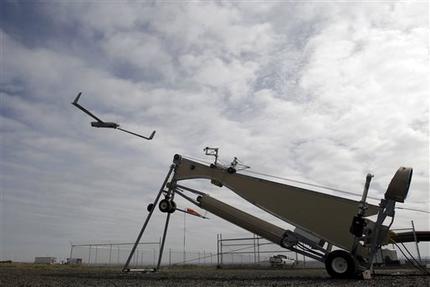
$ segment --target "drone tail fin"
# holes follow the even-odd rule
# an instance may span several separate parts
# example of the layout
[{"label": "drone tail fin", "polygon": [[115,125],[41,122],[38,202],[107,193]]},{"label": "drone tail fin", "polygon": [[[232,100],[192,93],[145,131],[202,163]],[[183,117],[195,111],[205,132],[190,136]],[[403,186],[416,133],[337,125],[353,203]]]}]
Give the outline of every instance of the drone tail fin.
[{"label": "drone tail fin", "polygon": [[77,96],[72,103],[73,105],[77,105],[80,97],[81,97],[82,93],[83,92],[79,92]]}]

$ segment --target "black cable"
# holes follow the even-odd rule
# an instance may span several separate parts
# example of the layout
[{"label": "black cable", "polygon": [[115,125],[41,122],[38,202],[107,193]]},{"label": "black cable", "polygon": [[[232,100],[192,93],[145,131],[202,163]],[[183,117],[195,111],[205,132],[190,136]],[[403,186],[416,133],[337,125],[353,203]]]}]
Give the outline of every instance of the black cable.
[{"label": "black cable", "polygon": [[[414,267],[420,271],[426,274],[426,275],[430,275],[430,274],[426,269],[422,268],[419,264],[417,265],[414,264],[403,251],[399,245],[393,240],[391,240],[396,246],[400,251],[409,263]],[[408,252],[410,254],[406,247],[402,244]],[[414,258],[413,256],[410,257]]]},{"label": "black cable", "polygon": [[[263,176],[288,181],[305,185],[314,187],[321,188],[346,194],[354,196],[362,196],[359,194],[355,193],[322,185],[318,184],[315,184],[288,178],[277,176],[272,175],[256,171],[250,170],[249,169],[244,172]],[[209,164],[209,162],[202,159],[201,159],[186,155],[183,155],[187,158],[202,163]],[[376,200],[379,200],[379,198],[368,196],[368,198]],[[217,160],[222,164],[226,165],[226,163],[219,159]]]},{"label": "black cable", "polygon": [[[356,193],[343,190],[319,184],[316,184],[307,182],[279,176],[276,176],[248,169],[244,172],[262,176],[278,179],[305,185],[324,189],[333,191],[349,195],[359,197],[361,197],[361,194]],[[402,207],[394,207],[397,209],[407,210],[411,211],[427,213],[430,214],[430,211],[428,211],[417,209]],[[187,158],[205,164],[210,164],[210,162],[204,160],[199,158],[192,157],[192,156],[185,155],[183,156]],[[380,201],[380,198],[375,197],[371,196],[367,196],[367,198]],[[218,161],[222,164],[227,165],[226,163],[219,159]]]},{"label": "black cable", "polygon": [[417,209],[410,208],[400,207],[396,207],[396,209],[406,210],[418,212],[421,212],[430,214],[430,211],[428,211]]},{"label": "black cable", "polygon": [[415,258],[411,253],[407,247],[406,249],[406,246],[402,243],[404,242],[400,242],[400,243],[409,255],[416,264],[422,268],[420,263],[418,263],[418,262]]},{"label": "black cable", "polygon": [[[416,268],[424,273],[428,275],[430,275],[430,273],[424,268],[418,262],[415,258],[406,247],[403,243],[404,242],[400,242],[403,247],[407,252],[415,263],[415,264],[408,258],[396,242],[392,239],[391,240],[399,249],[403,255],[408,261],[410,263]],[[394,216],[393,215],[390,223],[388,227],[388,231],[389,230],[394,220]]]},{"label": "black cable", "polygon": [[393,242],[403,255],[408,262],[413,266],[416,268],[417,268],[421,271],[422,270],[415,266],[415,265],[408,257],[403,251],[397,243],[393,241]]},{"label": "black cable", "polygon": [[[322,185],[318,184],[315,184],[303,181],[288,178],[270,175],[270,174],[263,173],[249,170],[247,170],[246,173],[250,173],[259,175],[273,178],[292,182],[309,186],[320,188],[337,192],[354,196],[360,197],[362,195],[352,192],[350,192],[343,190]],[[379,200],[379,198],[368,196],[368,198],[376,200]]]},{"label": "black cable", "polygon": [[430,275],[430,274],[426,269],[421,266],[421,265],[416,259],[410,252],[406,246],[405,246],[403,242],[400,242],[400,243],[407,252],[411,257],[413,260],[417,265],[418,266],[421,268],[422,268],[423,271]]},{"label": "black cable", "polygon": [[[393,216],[391,218],[390,224],[388,226],[387,230],[391,230],[390,229],[393,223],[394,219],[394,213]],[[380,250],[382,246],[382,243],[380,243],[377,247],[376,251],[377,250]],[[382,255],[381,253],[381,260],[383,260]],[[376,253],[375,254],[376,256]]]},{"label": "black cable", "polygon": [[394,212],[392,217],[391,215],[391,220],[389,225],[387,229],[388,231],[390,229],[393,223],[394,219]]}]

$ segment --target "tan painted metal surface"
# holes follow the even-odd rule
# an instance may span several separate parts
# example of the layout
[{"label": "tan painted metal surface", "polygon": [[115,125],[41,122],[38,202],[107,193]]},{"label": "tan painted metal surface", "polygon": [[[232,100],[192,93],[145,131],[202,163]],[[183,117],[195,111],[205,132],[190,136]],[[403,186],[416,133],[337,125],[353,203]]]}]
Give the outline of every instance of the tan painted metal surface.
[{"label": "tan painted metal surface", "polygon": [[[278,183],[241,174],[229,174],[226,170],[218,168],[214,168],[183,158],[176,162],[175,180],[182,180],[200,178],[213,179],[218,181],[251,203],[282,219],[287,222],[344,249],[350,250],[353,242],[353,238],[349,231],[353,216],[357,213],[358,207],[358,202],[297,187]],[[369,205],[367,216],[377,214],[379,208],[374,205]]]},{"label": "tan painted metal surface", "polygon": [[245,229],[251,232],[261,236],[277,244],[281,244],[282,239],[284,234],[286,230],[258,218],[213,198],[207,195],[205,195],[199,198],[200,207],[220,217]]}]

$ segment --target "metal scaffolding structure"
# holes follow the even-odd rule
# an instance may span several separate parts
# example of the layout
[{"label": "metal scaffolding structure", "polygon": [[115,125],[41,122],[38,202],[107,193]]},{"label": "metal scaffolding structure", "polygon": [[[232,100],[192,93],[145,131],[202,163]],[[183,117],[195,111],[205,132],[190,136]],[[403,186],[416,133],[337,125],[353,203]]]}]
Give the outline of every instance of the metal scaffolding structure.
[{"label": "metal scaffolding structure", "polygon": [[[298,253],[283,248],[255,234],[247,237],[226,238],[221,234],[217,234],[217,265],[219,268],[229,266],[240,265],[269,266],[270,257],[281,254],[286,255],[293,259],[298,263],[299,261],[299,257]],[[300,264],[304,266],[306,261],[304,256]]]}]

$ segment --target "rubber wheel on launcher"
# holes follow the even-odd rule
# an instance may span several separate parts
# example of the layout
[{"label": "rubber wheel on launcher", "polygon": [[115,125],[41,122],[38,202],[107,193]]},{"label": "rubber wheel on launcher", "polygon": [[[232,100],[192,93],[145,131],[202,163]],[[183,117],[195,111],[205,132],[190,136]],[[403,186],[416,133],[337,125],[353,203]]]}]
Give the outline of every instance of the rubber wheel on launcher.
[{"label": "rubber wheel on launcher", "polygon": [[173,201],[174,200],[170,201],[170,206],[168,212],[170,213],[174,213],[176,209],[176,205],[177,206],[175,202]]},{"label": "rubber wheel on launcher", "polygon": [[164,199],[159,202],[159,207],[160,211],[164,213],[169,212],[169,211],[171,207],[170,201],[166,199]]},{"label": "rubber wheel on launcher", "polygon": [[335,250],[329,254],[325,262],[325,266],[327,271],[332,278],[346,279],[347,278],[356,278],[356,264],[351,254],[343,250]]}]

